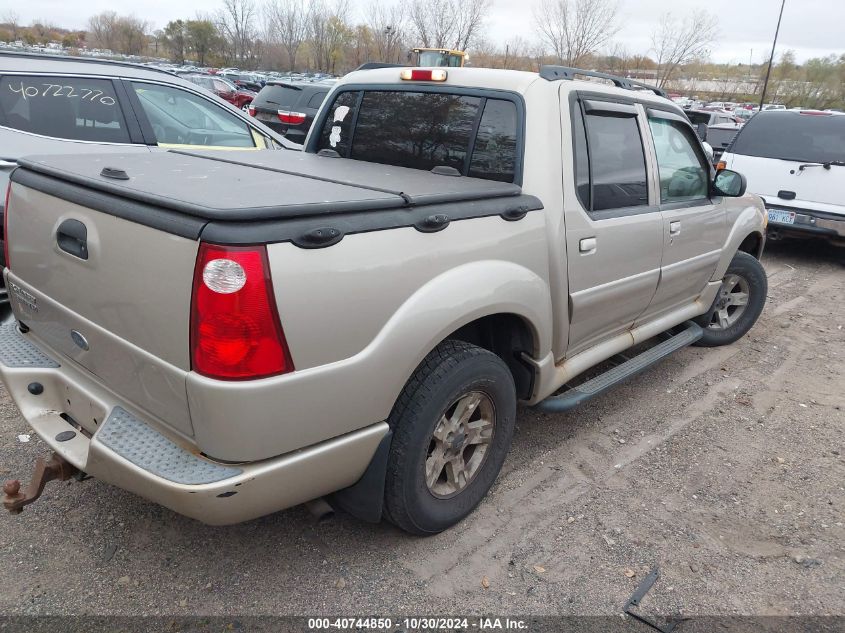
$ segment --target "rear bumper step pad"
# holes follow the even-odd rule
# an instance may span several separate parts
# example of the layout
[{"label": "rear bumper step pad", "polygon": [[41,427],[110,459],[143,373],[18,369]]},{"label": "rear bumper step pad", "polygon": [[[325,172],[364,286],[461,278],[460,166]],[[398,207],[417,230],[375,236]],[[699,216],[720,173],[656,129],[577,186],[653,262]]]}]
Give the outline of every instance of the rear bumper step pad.
[{"label": "rear bumper step pad", "polygon": [[105,423],[96,436],[99,441],[117,454],[141,468],[155,475],[172,482],[192,485],[213,483],[242,474],[242,469],[217,464],[204,460],[182,448],[119,406],[115,406]]},{"label": "rear bumper step pad", "polygon": [[7,319],[0,327],[0,363],[11,368],[58,368],[60,365],[45,354],[29,341],[22,336],[18,330],[17,322],[13,319]]},{"label": "rear bumper step pad", "polygon": [[676,351],[697,341],[703,336],[703,331],[700,326],[692,322],[686,322],[685,329],[653,347],[570,390],[559,395],[550,397],[537,404],[534,408],[548,412],[560,412],[567,411],[600,394],[612,387],[640,373]]}]

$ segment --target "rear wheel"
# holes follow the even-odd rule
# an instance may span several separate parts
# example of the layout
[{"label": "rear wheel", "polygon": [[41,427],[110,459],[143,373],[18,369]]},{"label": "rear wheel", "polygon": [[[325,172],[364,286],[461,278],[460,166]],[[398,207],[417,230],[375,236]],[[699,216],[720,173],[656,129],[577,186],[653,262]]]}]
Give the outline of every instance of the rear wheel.
[{"label": "rear wheel", "polygon": [[425,358],[405,387],[388,420],[394,433],[388,464],[385,492],[385,516],[395,525],[414,534],[427,535],[439,532],[455,524],[468,515],[484,497],[500,471],[512,439],[516,408],[516,394],[512,375],[503,361],[491,352],[464,342],[450,340],[441,344]]},{"label": "rear wheel", "polygon": [[767,279],[764,269],[758,260],[748,253],[738,252],[734,257],[723,279],[722,284],[709,312],[696,320],[704,330],[704,334],[695,345],[706,347],[728,345],[738,340],[748,332],[755,323],[763,310],[767,293]]}]

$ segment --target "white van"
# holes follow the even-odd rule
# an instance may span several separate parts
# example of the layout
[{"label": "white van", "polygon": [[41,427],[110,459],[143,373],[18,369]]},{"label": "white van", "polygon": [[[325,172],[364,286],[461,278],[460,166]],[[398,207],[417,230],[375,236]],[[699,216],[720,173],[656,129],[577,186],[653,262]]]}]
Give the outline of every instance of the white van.
[{"label": "white van", "polygon": [[747,178],[748,190],[763,197],[768,210],[770,236],[776,238],[786,234],[825,237],[838,241],[845,237],[845,114],[815,111],[764,111],[754,116],[739,132],[722,157],[723,167],[742,173]]}]

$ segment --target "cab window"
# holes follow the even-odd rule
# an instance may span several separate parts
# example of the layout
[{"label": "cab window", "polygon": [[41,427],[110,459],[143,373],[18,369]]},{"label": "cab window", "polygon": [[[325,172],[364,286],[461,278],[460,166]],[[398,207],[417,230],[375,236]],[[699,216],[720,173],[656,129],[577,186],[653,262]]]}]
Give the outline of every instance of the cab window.
[{"label": "cab window", "polygon": [[670,203],[705,199],[708,195],[709,170],[696,148],[692,130],[685,123],[663,118],[649,117],[649,124],[654,142],[659,172],[661,203]]},{"label": "cab window", "polygon": [[184,90],[158,84],[135,82],[133,87],[152,127],[158,144],[163,145],[187,145],[247,148],[256,147],[249,126],[236,115],[206,99]]},{"label": "cab window", "polygon": [[102,143],[130,143],[124,116],[110,80],[55,76],[37,76],[7,75],[0,78],[0,125],[31,133],[63,139],[87,141]]},{"label": "cab window", "polygon": [[518,118],[517,107],[513,101],[480,96],[439,92],[398,91],[340,92],[330,107],[318,138],[317,151],[328,150],[348,158],[429,171],[437,167],[451,168],[462,175],[513,183],[517,177],[519,153],[517,127]]}]

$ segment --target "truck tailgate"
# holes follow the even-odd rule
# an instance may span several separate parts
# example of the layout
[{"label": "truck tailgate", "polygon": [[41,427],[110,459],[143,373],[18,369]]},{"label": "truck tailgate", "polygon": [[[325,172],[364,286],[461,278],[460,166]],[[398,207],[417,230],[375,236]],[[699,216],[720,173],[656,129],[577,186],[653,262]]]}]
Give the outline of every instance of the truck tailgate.
[{"label": "truck tailgate", "polygon": [[[186,435],[193,434],[185,393],[185,374],[190,368],[188,339],[191,290],[197,242],[69,202],[15,183],[9,203],[8,226],[10,299],[17,318],[29,329],[31,335],[59,355],[58,362],[72,361],[90,371],[107,387]],[[58,235],[73,232],[74,222],[85,226],[85,259],[62,249]],[[80,243],[71,235],[66,235],[64,246],[72,251]],[[84,426],[92,420],[77,420]]]}]

